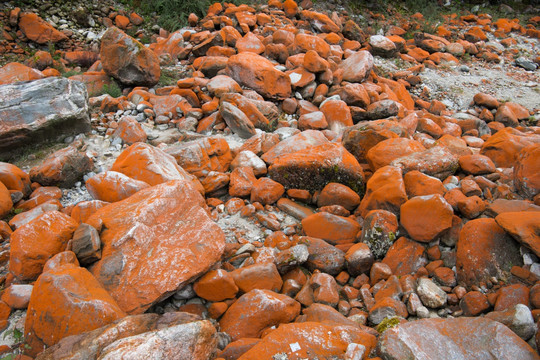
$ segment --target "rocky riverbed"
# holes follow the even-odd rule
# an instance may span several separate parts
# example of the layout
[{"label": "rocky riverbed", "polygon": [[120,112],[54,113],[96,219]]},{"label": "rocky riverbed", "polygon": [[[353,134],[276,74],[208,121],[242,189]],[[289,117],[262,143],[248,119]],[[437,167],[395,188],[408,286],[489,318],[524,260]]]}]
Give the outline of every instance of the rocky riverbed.
[{"label": "rocky riverbed", "polygon": [[540,322],[540,54],[539,8],[527,7],[528,18],[495,17],[480,10],[444,16],[429,33],[422,13],[348,11],[338,5],[271,0],[261,3],[239,5],[214,3],[202,17],[191,13],[185,28],[169,33],[125,5],[98,1],[61,7],[29,2],[26,7],[8,2],[1,5],[0,132],[0,296],[0,357],[7,359],[401,359],[479,359],[539,359]]}]

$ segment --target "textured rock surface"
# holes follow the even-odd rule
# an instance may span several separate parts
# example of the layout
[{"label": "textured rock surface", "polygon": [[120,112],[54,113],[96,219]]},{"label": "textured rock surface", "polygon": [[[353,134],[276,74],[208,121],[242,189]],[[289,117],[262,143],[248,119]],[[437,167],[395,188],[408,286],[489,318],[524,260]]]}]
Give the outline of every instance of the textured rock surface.
[{"label": "textured rock surface", "polygon": [[0,126],[0,158],[8,158],[14,154],[13,150],[34,142],[40,142],[58,137],[60,128],[62,137],[87,131],[90,127],[90,121],[88,111],[88,97],[86,88],[82,83],[62,78],[46,78],[27,83],[19,83],[0,86],[0,97],[3,101],[0,105],[0,118],[2,118],[2,126]]}]

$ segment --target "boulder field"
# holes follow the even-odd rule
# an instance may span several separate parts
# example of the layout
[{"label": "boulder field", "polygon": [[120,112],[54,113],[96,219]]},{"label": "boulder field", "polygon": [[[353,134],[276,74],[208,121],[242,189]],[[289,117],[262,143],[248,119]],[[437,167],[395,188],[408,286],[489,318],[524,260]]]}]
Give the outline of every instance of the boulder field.
[{"label": "boulder field", "polygon": [[[464,109],[432,93],[421,83],[425,72],[499,65],[538,85],[540,17],[531,17],[528,23],[478,13],[446,16],[432,34],[419,30],[426,20],[419,13],[406,17],[396,11],[392,24],[381,15],[366,11],[366,18],[383,20],[384,33],[362,26],[351,13],[315,9],[311,1],[273,0],[257,5],[212,4],[203,18],[190,14],[187,27],[172,33],[162,29],[144,45],[144,19],[133,11],[101,9],[97,25],[92,14],[79,26],[103,27],[100,38],[80,35],[31,11],[12,7],[0,13],[5,25],[0,54],[14,54],[22,41],[40,50],[24,61],[9,63],[0,68],[0,160],[0,192],[0,329],[3,333],[0,355],[20,359],[175,359],[256,360],[331,359],[358,360],[459,359],[538,360],[540,344],[540,126],[540,101],[535,108],[495,97],[484,86]],[[30,145],[60,139],[62,146],[29,164],[20,154]],[[57,68],[70,66],[85,71],[65,79]],[[172,84],[161,83],[172,66],[182,70]],[[527,43],[537,50],[530,59],[515,57]],[[406,68],[387,71],[389,63],[406,64]],[[122,95],[106,93],[114,84]],[[53,58],[46,48],[58,44]]]}]

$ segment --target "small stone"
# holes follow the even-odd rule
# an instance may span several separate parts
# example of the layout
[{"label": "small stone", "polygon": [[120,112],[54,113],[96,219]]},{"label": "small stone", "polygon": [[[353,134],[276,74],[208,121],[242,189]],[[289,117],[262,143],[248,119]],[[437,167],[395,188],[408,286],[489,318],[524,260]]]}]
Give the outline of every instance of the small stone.
[{"label": "small stone", "polygon": [[431,280],[426,278],[422,278],[418,280],[417,292],[423,304],[431,308],[437,308],[441,307],[445,305],[447,301],[447,294]]}]

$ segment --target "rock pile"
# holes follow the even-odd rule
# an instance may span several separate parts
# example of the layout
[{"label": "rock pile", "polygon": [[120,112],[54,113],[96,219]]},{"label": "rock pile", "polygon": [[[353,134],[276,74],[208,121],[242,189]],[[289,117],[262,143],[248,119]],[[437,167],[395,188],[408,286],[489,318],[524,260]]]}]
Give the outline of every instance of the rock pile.
[{"label": "rock pile", "polygon": [[[420,90],[422,70],[456,63],[467,54],[482,61],[495,62],[512,55],[514,34],[538,45],[538,18],[525,26],[508,18],[494,21],[486,14],[449,17],[435,35],[417,31],[410,41],[399,36],[423,21],[418,14],[385,35],[370,35],[345,14],[313,11],[310,1],[272,0],[261,6],[212,4],[203,19],[190,15],[190,27],[159,37],[148,48],[121,30],[133,19],[117,14],[102,37],[100,50],[76,55],[89,61],[89,71],[71,80],[13,62],[0,69],[0,150],[13,155],[13,147],[65,122],[79,133],[91,118],[92,133],[55,152],[28,172],[10,163],[0,163],[0,229],[4,289],[0,298],[0,327],[12,327],[10,314],[25,308],[24,345],[0,348],[0,352],[23,351],[21,358],[52,359],[162,358],[167,359],[400,359],[445,358],[449,353],[457,359],[540,359],[540,129],[534,125],[539,116],[521,105],[478,92],[468,108],[458,112]],[[44,36],[66,42],[70,38],[36,16],[13,9],[14,22],[29,40],[41,45]],[[188,75],[167,86],[157,85],[163,64],[178,63]],[[88,96],[86,91],[111,83],[111,76],[124,87],[124,96]],[[381,58],[399,59],[412,65],[405,70],[383,75],[377,65]],[[83,183],[92,199],[66,204],[65,193]],[[105,138],[118,157],[99,154],[91,145],[97,138]],[[39,117],[29,98],[42,97]],[[33,27],[47,28],[33,37]]]}]

